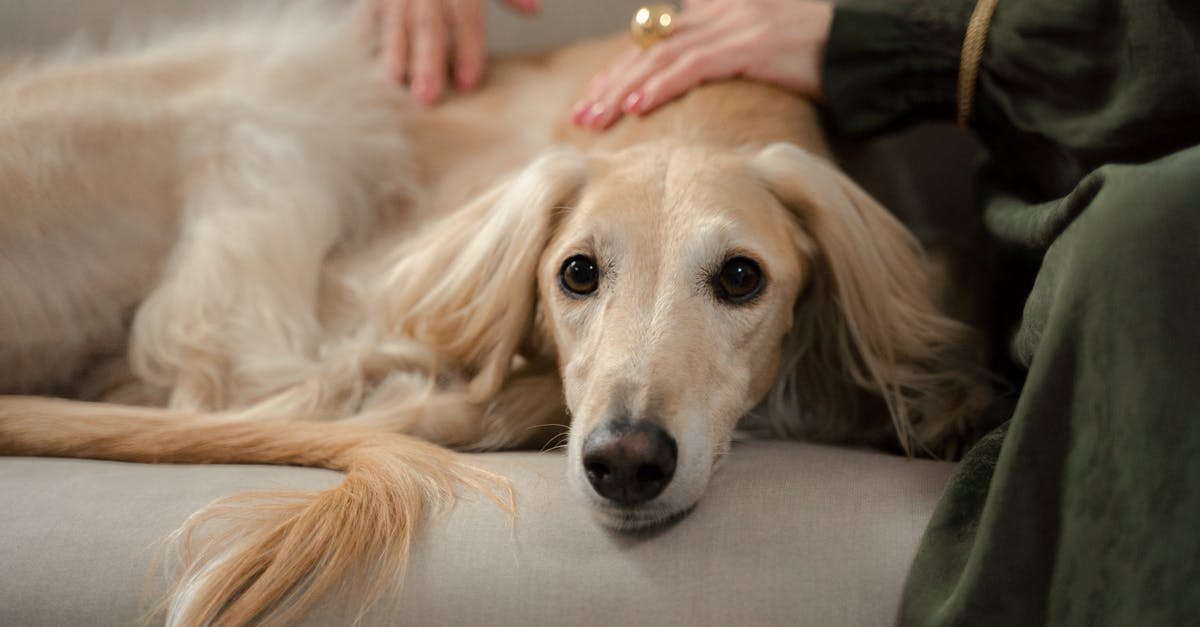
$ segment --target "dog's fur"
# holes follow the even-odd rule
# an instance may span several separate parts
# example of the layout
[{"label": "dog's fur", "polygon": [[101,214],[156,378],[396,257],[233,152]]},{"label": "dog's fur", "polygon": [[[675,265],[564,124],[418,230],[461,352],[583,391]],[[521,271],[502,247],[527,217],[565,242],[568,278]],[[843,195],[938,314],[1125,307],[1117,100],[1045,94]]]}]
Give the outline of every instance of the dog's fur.
[{"label": "dog's fur", "polygon": [[[16,66],[0,80],[0,287],[0,392],[66,397],[0,396],[0,454],[73,456],[146,462],[301,464],[343,470],[345,482],[321,493],[230,499],[197,514],[179,534],[188,551],[167,612],[170,624],[241,624],[254,620],[287,621],[356,571],[368,599],[393,580],[424,511],[445,504],[461,485],[510,503],[503,480],[472,467],[444,447],[477,450],[545,444],[568,422],[569,479],[607,525],[626,528],[658,524],[695,505],[739,424],[780,436],[881,445],[939,454],[953,446],[988,396],[970,330],[936,312],[923,256],[907,230],[831,164],[811,105],[780,91],[744,82],[706,86],[645,119],[628,120],[599,136],[563,126],[567,104],[623,41],[586,43],[545,56],[497,63],[485,90],[427,111],[412,107],[371,62],[352,18],[307,5],[197,29],[125,50]],[[615,417],[654,421],[678,441],[678,472],[664,492],[641,507],[617,507],[589,489],[580,458],[584,435]],[[761,298],[738,308],[716,300],[707,277],[733,254],[755,258],[768,280]],[[600,260],[602,287],[586,300],[564,295],[557,278],[564,259],[583,252]],[[188,537],[202,522],[224,521],[195,544]]]}]

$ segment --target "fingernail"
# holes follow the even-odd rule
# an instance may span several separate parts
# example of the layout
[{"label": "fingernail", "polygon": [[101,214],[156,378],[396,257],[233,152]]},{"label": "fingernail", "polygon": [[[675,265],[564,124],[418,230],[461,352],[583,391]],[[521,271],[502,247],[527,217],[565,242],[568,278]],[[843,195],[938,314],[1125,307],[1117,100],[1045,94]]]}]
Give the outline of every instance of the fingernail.
[{"label": "fingernail", "polygon": [[635,113],[639,112],[639,106],[643,99],[643,94],[639,91],[634,91],[625,98],[621,108],[624,113]]},{"label": "fingernail", "polygon": [[412,84],[412,93],[416,96],[417,100],[423,104],[430,104],[432,101],[432,87],[430,81],[426,78],[422,77],[414,80]]},{"label": "fingernail", "polygon": [[468,91],[474,88],[480,79],[479,73],[473,68],[467,68],[459,71],[456,75],[456,85],[459,90]]},{"label": "fingernail", "polygon": [[592,105],[588,110],[584,118],[584,124],[593,128],[601,128],[603,124],[604,120],[607,116],[607,109],[603,103],[597,102]]},{"label": "fingernail", "polygon": [[590,103],[587,101],[580,101],[573,106],[570,113],[570,119],[577,125],[582,125],[584,117],[590,107]]}]

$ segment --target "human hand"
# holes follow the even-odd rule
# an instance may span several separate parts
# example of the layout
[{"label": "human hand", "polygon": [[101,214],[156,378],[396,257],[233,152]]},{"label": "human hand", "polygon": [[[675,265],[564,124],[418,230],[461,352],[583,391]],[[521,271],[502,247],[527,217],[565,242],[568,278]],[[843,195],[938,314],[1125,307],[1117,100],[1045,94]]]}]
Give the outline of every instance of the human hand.
[{"label": "human hand", "polygon": [[704,82],[740,77],[776,84],[817,100],[822,99],[820,69],[833,15],[833,4],[826,0],[685,0],[684,10],[675,18],[673,35],[645,50],[632,48],[620,56],[590,82],[583,96],[572,109],[572,120],[578,125],[598,130],[608,128],[624,114],[645,114]]},{"label": "human hand", "polygon": [[[398,83],[409,83],[414,96],[423,104],[434,104],[446,90],[448,68],[453,60],[452,76],[455,86],[461,90],[470,90],[478,84],[483,75],[486,59],[482,0],[366,0],[369,4],[370,27],[379,35],[379,54],[391,78]],[[540,0],[504,0],[505,4],[523,14],[532,15],[540,9]]]}]

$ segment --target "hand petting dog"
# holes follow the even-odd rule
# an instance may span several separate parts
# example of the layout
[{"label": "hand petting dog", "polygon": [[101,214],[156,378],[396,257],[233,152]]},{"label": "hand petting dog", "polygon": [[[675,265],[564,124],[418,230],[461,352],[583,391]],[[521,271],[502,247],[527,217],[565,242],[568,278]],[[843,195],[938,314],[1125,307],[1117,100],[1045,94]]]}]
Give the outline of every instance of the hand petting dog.
[{"label": "hand petting dog", "polygon": [[766,0],[691,0],[674,20],[671,35],[648,48],[631,47],[590,81],[583,96],[571,110],[572,120],[578,125],[598,130],[608,128],[623,115],[648,113],[702,83],[738,77],[779,85],[816,101],[822,100],[820,69],[833,14],[833,4],[824,1]]},{"label": "hand petting dog", "polygon": [[[370,4],[369,18],[373,29],[379,35],[379,54],[393,80],[410,85],[412,93],[419,102],[426,105],[436,104],[445,92],[449,80],[458,90],[469,91],[478,85],[484,73],[486,62],[485,33],[482,0],[367,0]],[[540,0],[503,0],[506,5],[522,14],[533,15],[540,11]]]},{"label": "hand petting dog", "polygon": [[[595,77],[570,113],[575,124],[599,130],[609,127],[623,115],[648,113],[704,82],[740,77],[776,84],[818,101],[822,99],[820,68],[833,14],[833,4],[824,0],[684,0],[684,9],[675,19],[671,37],[647,49],[631,47]],[[430,106],[440,100],[451,80],[458,90],[469,91],[479,84],[485,71],[486,53],[482,0],[369,0],[371,27],[379,35],[379,54],[394,81],[408,84],[417,101]],[[506,5],[523,14],[532,15],[540,11],[540,0],[503,0]]]}]

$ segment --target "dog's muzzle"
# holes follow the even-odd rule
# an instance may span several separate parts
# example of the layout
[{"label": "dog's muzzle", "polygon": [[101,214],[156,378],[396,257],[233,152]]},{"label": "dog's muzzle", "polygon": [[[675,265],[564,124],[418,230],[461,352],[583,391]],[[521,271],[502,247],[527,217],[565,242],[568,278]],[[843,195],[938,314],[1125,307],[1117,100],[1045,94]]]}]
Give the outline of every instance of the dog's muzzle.
[{"label": "dog's muzzle", "polygon": [[598,426],[589,433],[583,444],[583,464],[589,483],[599,495],[619,506],[628,507],[638,505],[651,500],[663,492],[674,476],[678,452],[675,440],[660,427],[648,421],[631,422],[627,420],[619,420]]}]

